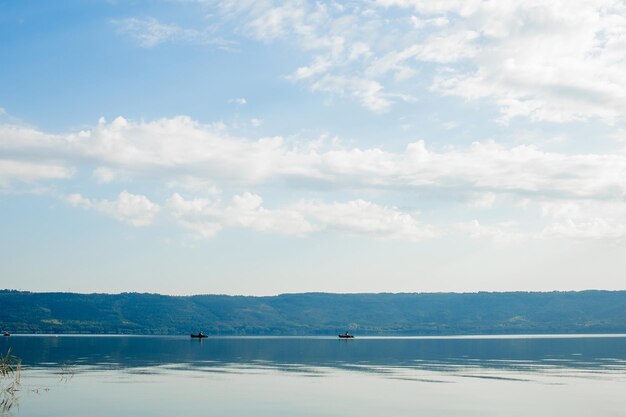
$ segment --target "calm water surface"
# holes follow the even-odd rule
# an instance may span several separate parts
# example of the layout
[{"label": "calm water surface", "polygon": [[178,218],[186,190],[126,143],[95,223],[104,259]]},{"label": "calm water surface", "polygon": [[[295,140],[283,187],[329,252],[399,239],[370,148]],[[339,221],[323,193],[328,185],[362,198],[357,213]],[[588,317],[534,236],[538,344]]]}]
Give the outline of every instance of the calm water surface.
[{"label": "calm water surface", "polygon": [[9,349],[23,360],[20,391],[12,398],[0,398],[8,409],[0,412],[1,416],[295,416],[604,416],[609,417],[626,416],[626,336],[608,337],[370,338],[339,340],[332,338],[214,338],[195,340],[185,337],[51,336],[14,336],[0,340],[0,352]]}]

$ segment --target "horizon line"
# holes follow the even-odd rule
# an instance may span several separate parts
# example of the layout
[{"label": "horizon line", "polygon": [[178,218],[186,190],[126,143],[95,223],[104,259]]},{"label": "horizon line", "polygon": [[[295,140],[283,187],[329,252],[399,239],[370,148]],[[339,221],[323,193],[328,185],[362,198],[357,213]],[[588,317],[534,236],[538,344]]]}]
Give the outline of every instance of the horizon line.
[{"label": "horizon line", "polygon": [[64,294],[87,295],[121,295],[125,294],[154,295],[173,297],[219,296],[234,297],[243,297],[262,298],[295,295],[328,294],[326,295],[419,295],[456,294],[460,295],[467,294],[497,294],[532,293],[537,294],[560,293],[606,292],[625,292],[626,288],[622,289],[607,289],[591,288],[575,290],[556,289],[550,290],[521,290],[499,291],[482,290],[472,291],[448,291],[400,292],[387,291],[371,292],[341,292],[319,291],[288,292],[262,295],[256,294],[238,294],[216,293],[200,293],[178,294],[151,292],[132,291],[108,292],[54,291],[39,291],[5,288],[0,290],[0,293],[7,293],[11,292],[37,294]]}]

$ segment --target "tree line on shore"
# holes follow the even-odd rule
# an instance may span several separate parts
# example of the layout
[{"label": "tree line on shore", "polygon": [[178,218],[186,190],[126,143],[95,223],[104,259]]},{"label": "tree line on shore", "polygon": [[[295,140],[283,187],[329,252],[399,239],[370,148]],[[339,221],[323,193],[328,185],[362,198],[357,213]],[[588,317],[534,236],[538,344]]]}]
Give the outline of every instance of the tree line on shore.
[{"label": "tree line on shore", "polygon": [[200,330],[213,335],[325,335],[347,330],[363,335],[431,335],[486,334],[576,333],[626,333],[626,291],[429,293],[334,294],[330,293],[309,293],[259,297],[218,295],[173,296],[139,293],[104,294],[40,293],[0,289],[0,327],[13,333],[164,334],[168,335],[187,334]]}]

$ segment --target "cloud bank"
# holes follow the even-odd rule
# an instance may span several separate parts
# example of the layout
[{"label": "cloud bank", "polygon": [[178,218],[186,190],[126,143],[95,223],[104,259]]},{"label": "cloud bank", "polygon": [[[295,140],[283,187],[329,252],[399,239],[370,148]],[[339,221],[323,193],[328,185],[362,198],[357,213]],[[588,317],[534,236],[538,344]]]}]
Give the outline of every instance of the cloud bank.
[{"label": "cloud bank", "polygon": [[[51,134],[24,126],[0,125],[0,186],[7,192],[23,190],[37,184],[53,184],[73,206],[91,209],[134,226],[144,226],[155,222],[163,204],[168,215],[184,228],[196,230],[200,236],[210,237],[226,227],[246,228],[257,231],[300,236],[325,231],[390,239],[420,240],[455,231],[471,236],[480,236],[505,240],[504,235],[520,240],[515,221],[493,224],[475,221],[474,214],[458,227],[451,223],[442,227],[417,218],[415,210],[403,210],[390,203],[400,193],[426,192],[443,198],[444,204],[481,212],[497,209],[506,203],[515,210],[535,209],[541,221],[549,223],[539,231],[525,235],[540,238],[607,238],[620,240],[626,231],[626,221],[621,214],[626,191],[626,154],[570,154],[547,152],[530,145],[507,147],[491,142],[476,143],[461,149],[429,150],[423,141],[412,142],[401,152],[391,152],[381,148],[346,147],[336,143],[321,146],[318,140],[292,141],[278,136],[249,139],[232,136],[220,125],[202,124],[185,116],[149,121],[130,121],[120,117],[109,123],[102,119],[91,129],[63,134]],[[149,181],[170,196],[160,203],[154,202],[146,195],[124,190],[115,198],[98,198],[63,192],[64,184],[81,175],[88,178],[94,191],[100,186],[128,188],[143,181]],[[297,195],[309,189],[331,197],[332,192],[344,190],[370,197],[337,201],[336,197],[314,199],[298,197],[280,207],[266,207],[261,196],[253,190],[260,187],[272,187]]]},{"label": "cloud bank", "polygon": [[520,115],[534,121],[566,122],[577,120],[598,119],[611,123],[622,118],[626,108],[626,80],[622,75],[626,70],[626,4],[616,0],[583,0],[565,1],[515,0],[504,2],[474,0],[464,1],[380,0],[362,3],[296,1],[287,3],[270,1],[256,2],[226,0],[207,3],[236,28],[232,31],[264,43],[285,42],[309,54],[310,61],[286,76],[290,80],[308,85],[311,90],[350,98],[375,111],[386,111],[399,101],[414,100],[416,92],[413,87],[417,76],[429,78],[432,91],[469,100],[486,100],[499,108],[502,122]]},{"label": "cloud bank", "polygon": [[251,186],[276,182],[301,187],[311,184],[336,188],[347,187],[361,189],[391,190],[436,187],[447,189],[461,188],[481,192],[509,192],[551,197],[586,198],[622,198],[626,196],[626,155],[622,153],[600,154],[567,154],[544,151],[533,145],[507,147],[491,142],[476,142],[467,148],[432,152],[422,140],[408,144],[403,152],[391,152],[378,147],[368,148],[328,146],[320,148],[314,141],[293,143],[280,136],[259,138],[252,140],[230,136],[218,126],[201,124],[185,116],[148,121],[133,122],[120,117],[109,123],[102,120],[93,129],[62,135],[53,135],[25,127],[0,125],[0,149],[5,157],[2,171],[5,184],[10,180],[27,182],[39,178],[69,178],[78,165],[95,166],[93,174],[100,182],[109,182],[117,178],[154,178],[164,182],[178,179],[180,183],[194,179]]}]

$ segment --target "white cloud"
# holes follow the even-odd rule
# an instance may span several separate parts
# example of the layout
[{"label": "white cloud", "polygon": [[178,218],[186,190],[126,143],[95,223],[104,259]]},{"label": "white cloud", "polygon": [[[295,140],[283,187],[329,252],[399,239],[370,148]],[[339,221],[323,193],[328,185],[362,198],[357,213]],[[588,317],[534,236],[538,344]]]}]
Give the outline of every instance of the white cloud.
[{"label": "white cloud", "polygon": [[75,193],[76,194],[72,194],[65,197],[66,202],[75,207],[79,207],[84,209],[88,209],[93,207],[92,202],[88,199],[82,196],[81,194]]},{"label": "white cloud", "polygon": [[311,65],[307,66],[300,67],[295,71],[296,72],[287,78],[298,81],[306,79],[311,77],[315,75],[321,74],[325,72],[330,68],[331,64],[328,60],[322,57],[316,57],[314,61]]},{"label": "white cloud", "polygon": [[97,167],[93,172],[93,176],[98,182],[106,184],[111,182],[115,179],[116,175],[115,171],[109,168],[105,167]]},{"label": "white cloud", "polygon": [[547,225],[542,232],[542,237],[549,238],[574,239],[582,240],[591,239],[607,239],[624,242],[626,236],[626,202],[619,201],[570,200],[572,201],[549,201],[542,204],[542,215],[554,221]]},{"label": "white cloud", "polygon": [[492,208],[496,200],[496,194],[489,192],[487,193],[474,194],[468,202],[468,206],[472,208],[487,209]]},{"label": "white cloud", "polygon": [[439,17],[424,19],[425,18],[420,18],[414,15],[410,16],[410,20],[414,28],[419,29],[426,27],[430,25],[433,25],[437,27],[442,27],[446,26],[451,22],[444,16]]},{"label": "white cloud", "polygon": [[432,226],[421,224],[413,216],[394,207],[381,206],[364,200],[356,200],[343,203],[325,203],[306,201],[302,201],[294,205],[293,208],[307,217],[312,219],[322,229],[357,235],[365,235],[385,239],[400,239],[414,241],[435,237],[438,233]]},{"label": "white cloud", "polygon": [[333,76],[327,74],[312,83],[311,88],[314,91],[332,92],[341,96],[354,98],[368,108],[375,111],[382,111],[388,109],[392,102],[389,95],[383,93],[383,86],[376,81],[364,78],[337,76]]},{"label": "white cloud", "polygon": [[140,46],[147,48],[153,47],[161,43],[182,37],[187,37],[183,34],[187,33],[187,36],[192,33],[175,25],[162,24],[153,18],[143,20],[135,18],[127,18],[120,20],[114,20],[112,23],[116,25],[120,33],[129,35],[135,39]]},{"label": "white cloud", "polygon": [[486,225],[481,223],[476,219],[469,222],[458,224],[455,226],[457,231],[468,236],[473,239],[492,241],[498,243],[503,243],[507,244],[520,242],[528,239],[532,237],[530,234],[524,233],[519,231],[517,225],[513,222],[506,222]]},{"label": "white cloud", "polygon": [[243,105],[247,104],[247,100],[244,98],[241,97],[239,98],[230,99],[229,102],[230,103],[241,105]]},{"label": "white cloud", "polygon": [[211,237],[224,227],[234,227],[247,228],[258,231],[294,235],[303,235],[312,231],[314,227],[305,220],[301,214],[290,209],[269,210],[261,206],[262,200],[257,194],[246,193],[234,196],[228,205],[223,205],[218,201],[211,201],[207,199],[198,198],[190,200],[186,200],[176,192],[168,200],[167,205],[173,217],[184,227],[197,231],[205,237]]},{"label": "white cloud", "polygon": [[[463,47],[455,48],[454,43],[437,45],[437,54],[443,53],[451,63],[456,59],[471,59],[474,69],[455,68],[452,73],[442,73],[434,85],[443,93],[457,95],[468,99],[489,98],[499,105],[504,120],[517,116],[526,116],[534,120],[544,120],[560,122],[586,119],[594,117],[610,121],[622,116],[626,107],[626,81],[622,75],[626,70],[626,6],[623,2],[611,0],[585,0],[545,2],[538,0],[517,0],[505,2],[458,1],[424,2],[420,0],[412,1],[394,1],[384,0],[378,2],[386,7],[397,6],[422,15],[442,14],[452,18],[442,31],[453,37],[469,31],[478,35],[467,42],[471,55],[466,54]],[[420,59],[442,63],[437,55],[431,57],[422,55]]]},{"label": "white cloud", "polygon": [[71,194],[64,199],[71,205],[85,209],[93,209],[99,212],[114,218],[122,222],[135,226],[146,226],[151,224],[160,210],[160,206],[150,201],[146,196],[142,195],[131,194],[126,191],[122,191],[116,200],[99,200],[97,201],[86,198],[79,194]]},{"label": "white cloud", "polygon": [[[103,120],[91,129],[60,135],[51,135],[26,127],[0,125],[0,152],[10,158],[0,161],[0,184],[4,187],[22,182],[65,180],[78,170],[85,169],[97,183],[107,183],[111,186],[121,179],[127,184],[147,180],[172,190],[183,189],[211,200],[193,199],[180,201],[180,214],[174,216],[184,227],[199,228],[208,237],[226,226],[303,236],[317,229],[391,238],[417,239],[431,232],[408,214],[389,206],[380,206],[357,199],[341,203],[299,201],[276,209],[265,208],[256,194],[242,194],[225,204],[213,199],[223,188],[232,193],[261,186],[270,186],[299,193],[307,189],[321,191],[349,189],[352,193],[384,196],[386,192],[419,191],[463,201],[470,207],[505,210],[510,201],[525,201],[525,212],[529,213],[547,201],[563,204],[576,204],[584,214],[555,216],[556,209],[544,207],[541,221],[548,222],[543,237],[575,236],[613,239],[621,235],[622,220],[617,209],[610,212],[602,202],[623,200],[626,196],[626,155],[622,153],[604,154],[566,154],[544,151],[529,145],[506,147],[491,142],[475,143],[465,148],[431,151],[420,141],[409,144],[403,152],[392,152],[379,148],[342,147],[336,138],[289,142],[280,137],[265,137],[255,140],[231,137],[221,125],[203,125],[184,116],[147,122],[133,122],[120,117],[109,123]],[[114,201],[72,200],[73,204],[90,208],[134,225],[150,224],[160,207],[143,196],[123,193]],[[465,228],[472,235],[497,236],[499,232],[472,225]],[[197,219],[189,218],[189,210],[182,210],[190,201],[202,207]],[[173,196],[167,207],[177,207]],[[514,231],[495,225],[509,234]]]},{"label": "white cloud", "polygon": [[262,206],[263,199],[259,196],[251,193],[235,195],[227,205],[204,198],[186,199],[176,193],[168,199],[167,204],[171,214],[181,225],[205,237],[212,237],[219,231],[227,227],[247,228],[258,231],[300,236],[315,232],[326,231],[355,235],[362,235],[385,239],[401,239],[414,241],[436,236],[435,228],[420,223],[412,216],[393,207],[385,207],[361,200],[356,200],[344,203],[325,203],[310,201],[303,201],[277,209],[268,209]]},{"label": "white cloud", "polygon": [[[384,55],[387,51],[378,49],[379,37],[390,37],[381,26],[383,22],[373,9],[365,9],[359,5],[347,5],[339,7],[321,2],[296,1],[287,3],[259,2],[244,3],[240,2],[223,1],[219,3],[223,19],[230,19],[248,35],[263,42],[272,42],[284,39],[311,54],[310,62],[293,70],[287,78],[294,81],[307,83],[313,91],[335,94],[354,99],[369,109],[376,111],[387,110],[394,101],[411,95],[386,88],[380,80],[367,74],[366,70],[379,54]],[[386,38],[385,44],[392,43]]]},{"label": "white cloud", "polygon": [[623,117],[626,108],[626,39],[626,5],[618,0],[575,0],[567,1],[515,0],[500,2],[471,0],[467,1],[378,0],[371,4],[353,3],[335,7],[329,2],[297,1],[286,4],[277,2],[241,2],[223,1],[218,3],[223,19],[230,19],[245,33],[264,42],[286,41],[309,53],[309,63],[294,70],[289,78],[308,84],[312,90],[351,97],[370,109],[378,111],[387,109],[400,98],[415,95],[410,79],[419,73],[430,78],[432,74],[420,72],[425,62],[433,64],[437,75],[432,79],[434,91],[471,100],[487,99],[500,108],[503,122],[520,115],[535,121],[563,122],[595,118],[610,122]]},{"label": "white cloud", "polygon": [[151,48],[163,43],[170,42],[186,42],[204,45],[213,45],[223,48],[227,48],[234,43],[215,36],[208,30],[199,30],[184,28],[174,24],[168,24],[162,23],[154,18],[138,19],[140,18],[125,18],[110,21],[117,29],[118,33],[129,36],[135,40],[140,47],[147,48]]},{"label": "white cloud", "polygon": [[74,170],[60,164],[3,159],[0,159],[0,188],[6,188],[16,181],[20,182],[31,183],[44,180],[50,180],[67,179],[73,176]]},{"label": "white cloud", "polygon": [[[442,189],[460,189],[470,192],[506,192],[558,198],[610,198],[626,196],[626,154],[565,154],[543,151],[531,145],[507,147],[490,142],[476,143],[467,148],[433,152],[421,141],[409,144],[403,152],[391,152],[378,148],[341,148],[337,143],[321,144],[314,139],[309,147],[302,143],[291,145],[280,137],[264,137],[257,140],[248,140],[231,137],[220,126],[204,125],[183,116],[150,122],[132,122],[120,117],[109,123],[101,122],[91,130],[63,135],[48,135],[32,129],[0,126],[0,152],[30,157],[29,164],[44,164],[55,160],[57,169],[51,171],[53,177],[67,177],[75,166],[83,164],[95,166],[94,176],[100,181],[114,180],[119,173],[124,179],[153,178],[165,182],[187,183],[235,184],[246,187],[253,185],[287,181],[301,185],[305,183],[352,189],[414,189],[438,187]],[[33,171],[32,179],[38,178],[37,171]]]}]

